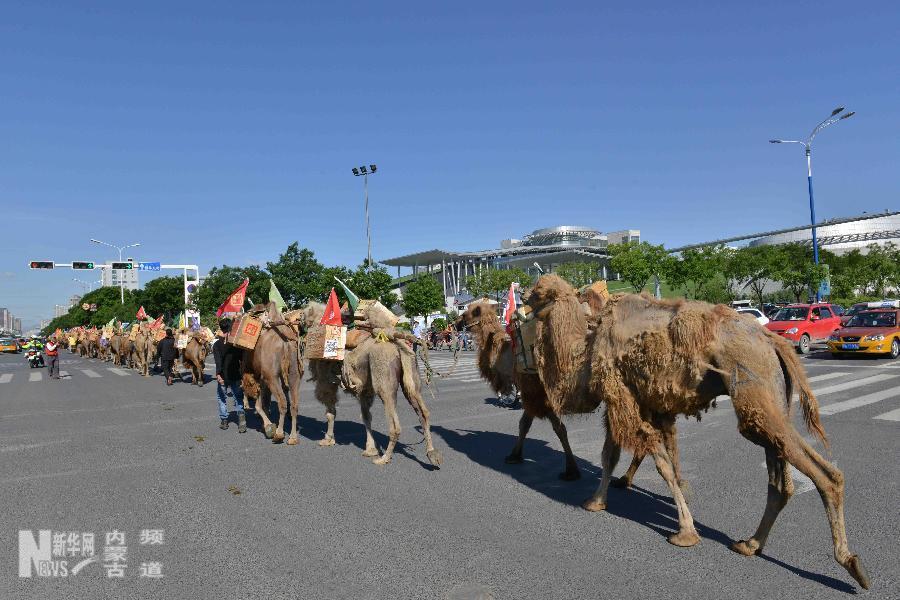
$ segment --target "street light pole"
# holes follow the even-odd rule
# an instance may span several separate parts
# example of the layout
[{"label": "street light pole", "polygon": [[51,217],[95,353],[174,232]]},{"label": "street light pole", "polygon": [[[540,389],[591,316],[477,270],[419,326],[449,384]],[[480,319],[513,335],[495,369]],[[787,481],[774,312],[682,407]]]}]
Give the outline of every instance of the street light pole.
[{"label": "street light pole", "polygon": [[[855,115],[854,111],[845,113],[838,117],[837,115],[844,111],[844,107],[842,106],[834,109],[829,117],[825,119],[816,126],[805,140],[789,140],[775,139],[769,140],[770,143],[777,144],[788,143],[799,144],[804,147],[807,163],[808,185],[812,240],[814,259],[814,264],[819,265],[819,256],[817,240],[817,234],[814,199],[811,166],[811,148],[813,140],[818,133],[827,127]],[[815,293],[816,302],[820,301],[820,286],[817,286]]]},{"label": "street light pole", "polygon": [[369,216],[369,206],[368,197],[367,178],[369,173],[374,174],[377,170],[377,165],[371,163],[368,168],[364,165],[358,168],[353,168],[352,171],[355,176],[364,176],[365,212],[367,238],[367,268],[370,268],[372,264],[371,245],[371,238]]},{"label": "street light pole", "polygon": [[[140,246],[140,243],[135,243],[123,246],[116,246],[112,244],[102,241],[95,239],[89,240],[93,243],[104,245],[118,250],[119,256],[119,262],[122,262],[122,254],[123,250],[128,248]],[[124,278],[120,276],[120,300],[123,305],[124,303]]]}]

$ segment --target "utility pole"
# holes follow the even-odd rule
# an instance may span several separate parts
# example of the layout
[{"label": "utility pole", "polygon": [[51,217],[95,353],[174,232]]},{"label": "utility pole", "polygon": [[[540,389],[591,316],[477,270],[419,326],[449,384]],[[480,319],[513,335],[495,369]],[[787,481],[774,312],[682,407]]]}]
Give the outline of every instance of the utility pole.
[{"label": "utility pole", "polygon": [[369,207],[367,181],[368,174],[374,174],[377,170],[377,165],[371,163],[368,168],[364,165],[358,168],[353,167],[352,171],[355,176],[364,176],[365,214],[367,238],[367,268],[371,268],[372,264],[371,243],[371,237],[369,217]]}]

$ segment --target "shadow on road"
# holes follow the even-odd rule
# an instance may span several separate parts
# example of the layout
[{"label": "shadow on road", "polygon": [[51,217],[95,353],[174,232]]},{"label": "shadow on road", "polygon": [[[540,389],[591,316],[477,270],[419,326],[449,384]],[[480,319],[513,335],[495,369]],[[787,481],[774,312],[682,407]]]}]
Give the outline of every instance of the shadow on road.
[{"label": "shadow on road", "polygon": [[[465,455],[476,463],[506,475],[557,502],[579,508],[582,501],[591,495],[598,485],[602,469],[582,459],[576,457],[583,478],[574,482],[561,481],[556,476],[556,469],[564,465],[564,453],[553,448],[543,440],[530,439],[526,441],[523,453],[527,462],[520,464],[505,464],[504,459],[516,442],[517,436],[491,431],[455,430],[433,425],[432,432],[441,437],[449,447]],[[666,538],[677,530],[678,520],[677,511],[671,498],[637,486],[627,490],[609,488],[607,513],[640,524]],[[825,575],[813,573],[787,564],[769,556],[760,555],[766,560],[782,567],[799,576],[839,591],[850,592],[855,588],[844,582]],[[723,532],[698,522],[695,516],[695,526],[700,536],[728,547],[734,540]],[[627,454],[624,461],[620,459],[619,468],[627,468]]]}]

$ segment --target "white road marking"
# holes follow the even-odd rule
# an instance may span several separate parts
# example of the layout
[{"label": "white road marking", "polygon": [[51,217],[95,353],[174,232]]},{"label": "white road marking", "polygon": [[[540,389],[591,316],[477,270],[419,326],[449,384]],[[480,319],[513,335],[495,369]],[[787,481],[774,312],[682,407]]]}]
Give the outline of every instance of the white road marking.
[{"label": "white road marking", "polygon": [[886,399],[900,396],[900,391],[894,388],[883,390],[848,400],[827,405],[820,408],[820,414],[825,415],[832,415],[836,414],[860,407],[879,402]]},{"label": "white road marking", "polygon": [[30,382],[41,381],[42,379],[42,374],[39,370],[38,372],[31,372],[29,375],[29,380]]},{"label": "white road marking", "polygon": [[82,369],[81,372],[90,378],[101,378],[102,376],[93,370],[89,369]]},{"label": "white road marking", "polygon": [[822,381],[835,378],[844,376],[850,374],[846,372],[831,372],[833,373],[828,373],[811,377],[807,381],[812,382]]},{"label": "white road marking", "polygon": [[459,381],[467,383],[483,381],[482,378],[478,377],[479,378],[462,379]]},{"label": "white road marking", "polygon": [[67,371],[59,371],[59,377],[62,378],[69,378],[70,376],[69,372]]},{"label": "white road marking", "polygon": [[13,374],[9,373],[5,373],[5,374],[0,375],[0,384],[7,383],[13,378]]},{"label": "white road marking", "polygon": [[875,419],[893,421],[900,421],[900,409],[896,409],[886,413],[873,417]]},{"label": "white road marking", "polygon": [[880,374],[845,382],[818,389],[812,389],[816,396],[820,396],[863,386],[895,378],[900,375],[890,374]]},{"label": "white road marking", "polygon": [[130,374],[129,372],[123,369],[117,368],[107,368],[107,370],[120,376],[126,376]]}]

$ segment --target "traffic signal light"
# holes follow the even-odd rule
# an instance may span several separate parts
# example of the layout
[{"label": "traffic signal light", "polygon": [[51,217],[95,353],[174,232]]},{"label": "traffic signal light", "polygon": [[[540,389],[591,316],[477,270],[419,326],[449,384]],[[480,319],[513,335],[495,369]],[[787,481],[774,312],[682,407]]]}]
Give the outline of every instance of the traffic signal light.
[{"label": "traffic signal light", "polygon": [[90,270],[94,269],[94,262],[76,261],[72,261],[72,269],[77,270]]},{"label": "traffic signal light", "polygon": [[113,262],[110,267],[114,270],[133,270],[133,262]]},{"label": "traffic signal light", "polygon": [[30,261],[30,269],[54,269],[54,261]]}]

